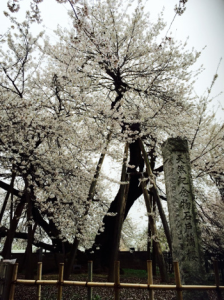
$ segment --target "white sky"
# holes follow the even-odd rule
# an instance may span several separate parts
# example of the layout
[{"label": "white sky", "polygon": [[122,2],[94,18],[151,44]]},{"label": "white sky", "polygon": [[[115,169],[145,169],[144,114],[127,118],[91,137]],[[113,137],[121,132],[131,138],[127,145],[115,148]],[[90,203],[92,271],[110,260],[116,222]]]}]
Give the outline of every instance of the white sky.
[{"label": "white sky", "polygon": [[[195,68],[203,64],[206,70],[200,76],[195,86],[195,90],[198,95],[202,95],[210,85],[217,68],[220,58],[223,58],[218,72],[219,76],[213,89],[212,96],[214,97],[224,90],[224,5],[224,0],[189,0],[186,5],[187,9],[181,17],[177,16],[171,28],[172,35],[178,40],[185,41],[189,35],[189,50],[193,47],[200,52],[206,46]],[[52,31],[56,28],[58,23],[61,27],[69,26],[69,19],[67,15],[67,11],[71,7],[67,4],[60,4],[53,0],[45,0],[40,5],[42,13],[43,24],[34,26],[37,33],[44,24],[46,32],[53,40],[58,40]],[[164,8],[164,18],[169,26],[174,16],[174,5],[178,4],[178,0],[146,0],[147,9],[150,11],[151,19],[156,21],[158,13]],[[7,0],[0,0],[0,34],[5,33],[10,25],[9,20],[3,15],[3,11],[7,11]],[[223,122],[224,118],[224,110],[217,108],[219,104],[224,109],[224,93],[214,100],[214,108],[217,113],[217,118]],[[15,15],[19,20],[23,19],[25,11],[29,9],[29,0],[21,0],[21,11]],[[137,203],[132,209],[132,216],[138,215],[139,204]],[[98,0],[88,0],[93,3]]]}]

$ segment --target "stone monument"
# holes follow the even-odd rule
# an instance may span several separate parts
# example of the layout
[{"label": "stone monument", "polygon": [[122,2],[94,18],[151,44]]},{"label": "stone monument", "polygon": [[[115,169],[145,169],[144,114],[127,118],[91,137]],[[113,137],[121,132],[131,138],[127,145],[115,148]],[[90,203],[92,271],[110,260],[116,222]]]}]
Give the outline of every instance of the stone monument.
[{"label": "stone monument", "polygon": [[[205,284],[205,275],[203,254],[201,246],[201,241],[200,232],[198,224],[196,205],[194,196],[189,153],[187,140],[184,140],[180,138],[170,138],[163,144],[162,148],[164,167],[166,190],[169,214],[172,244],[172,250],[173,260],[179,262],[181,280],[182,284],[193,285],[200,285]],[[183,300],[208,300],[207,293],[195,290],[193,291],[183,291]]]}]

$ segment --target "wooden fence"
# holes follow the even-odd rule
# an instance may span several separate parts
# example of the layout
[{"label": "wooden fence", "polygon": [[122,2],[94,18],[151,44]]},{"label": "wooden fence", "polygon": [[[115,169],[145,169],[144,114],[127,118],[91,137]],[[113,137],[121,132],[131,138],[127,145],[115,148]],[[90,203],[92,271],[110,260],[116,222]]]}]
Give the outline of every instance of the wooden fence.
[{"label": "wooden fence", "polygon": [[147,284],[127,283],[120,283],[120,261],[115,262],[115,278],[114,282],[92,282],[92,262],[88,262],[88,282],[78,281],[71,281],[63,280],[64,265],[62,262],[59,267],[59,275],[58,280],[42,280],[42,263],[38,263],[37,278],[36,280],[17,279],[18,265],[19,264],[15,264],[13,272],[9,300],[14,300],[15,286],[20,284],[31,285],[37,285],[37,299],[41,300],[41,285],[56,285],[58,288],[57,296],[57,300],[62,300],[62,294],[63,286],[82,286],[87,288],[88,292],[87,299],[92,300],[92,288],[95,287],[112,288],[114,291],[114,300],[120,300],[120,289],[124,288],[143,289],[148,289],[149,293],[149,299],[154,300],[154,290],[176,290],[178,300],[183,300],[182,291],[185,290],[215,290],[217,293],[218,299],[222,299],[221,296],[221,290],[224,290],[224,286],[220,286],[218,267],[217,262],[214,262],[215,285],[182,285],[181,282],[178,262],[174,262],[175,285],[153,284],[152,265],[152,261],[147,261],[147,269],[148,277]]}]

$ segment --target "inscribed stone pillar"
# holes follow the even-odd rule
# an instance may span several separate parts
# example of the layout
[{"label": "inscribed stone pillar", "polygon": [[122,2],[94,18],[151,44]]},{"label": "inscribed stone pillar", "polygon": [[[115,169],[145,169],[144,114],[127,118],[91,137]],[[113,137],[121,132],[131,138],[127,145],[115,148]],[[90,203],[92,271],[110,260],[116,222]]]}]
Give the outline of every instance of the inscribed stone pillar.
[{"label": "inscribed stone pillar", "polygon": [[[179,138],[170,138],[163,144],[162,148],[164,164],[165,181],[170,223],[172,243],[172,250],[173,260],[179,262],[180,272],[182,284],[192,285],[190,284],[205,284],[204,276],[205,276],[203,255],[201,245],[200,231],[198,226],[197,217],[197,212],[194,197],[189,153],[187,141]],[[204,300],[208,299],[205,292],[195,290],[191,292],[189,291],[183,292],[184,300]]]}]

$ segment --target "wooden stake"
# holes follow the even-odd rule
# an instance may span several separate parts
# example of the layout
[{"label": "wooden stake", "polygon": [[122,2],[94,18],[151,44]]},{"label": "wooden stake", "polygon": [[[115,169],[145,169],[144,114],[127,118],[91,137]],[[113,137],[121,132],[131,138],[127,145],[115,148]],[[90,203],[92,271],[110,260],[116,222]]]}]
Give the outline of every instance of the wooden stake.
[{"label": "wooden stake", "polygon": [[115,288],[114,286],[115,290],[115,295],[114,299],[116,300],[120,300],[120,293],[119,289],[120,283],[120,261],[116,261],[115,264]]},{"label": "wooden stake", "polygon": [[151,260],[147,260],[147,266],[148,280],[148,284],[150,289],[149,290],[149,298],[150,300],[154,300],[154,293],[152,289],[151,290],[150,285],[154,284],[153,283],[153,277],[152,266],[152,262]]},{"label": "wooden stake", "polygon": [[[41,280],[42,274],[42,262],[38,262],[37,276],[37,280]],[[40,300],[41,300],[41,284],[38,284],[37,289],[37,299]]]},{"label": "wooden stake", "polygon": [[215,278],[215,282],[217,289],[217,296],[218,300],[222,300],[223,299],[222,296],[220,288],[219,289],[220,284],[219,271],[218,266],[218,262],[216,261],[213,262],[214,270]]},{"label": "wooden stake", "polygon": [[[4,214],[4,213],[6,206],[11,192],[11,195],[13,195],[13,186],[15,178],[15,173],[12,173],[12,177],[10,185],[3,203],[2,208],[0,214],[0,225]],[[11,225],[11,217],[10,219],[10,227]],[[12,213],[11,211],[10,213]]]},{"label": "wooden stake", "polygon": [[171,236],[168,223],[166,219],[166,218],[161,202],[158,190],[154,180],[154,176],[149,162],[148,156],[145,150],[144,145],[140,137],[139,139],[139,143],[144,159],[146,166],[146,170],[151,183],[152,183],[153,187],[152,189],[153,195],[157,204],[157,205],[161,219],[164,229],[165,234],[166,236],[170,251],[172,251],[172,247]]},{"label": "wooden stake", "polygon": [[[141,181],[141,185],[144,198],[147,210],[147,211],[149,214],[149,222],[151,230],[152,235],[157,236],[157,230],[155,221],[151,214],[152,210],[149,196],[148,192],[146,188],[146,184],[145,181]],[[162,251],[161,246],[159,241],[156,241],[156,243],[154,243],[156,250],[158,261],[159,268],[162,281],[167,282],[168,278],[167,276],[167,272],[164,257]]]},{"label": "wooden stake", "polygon": [[213,262],[214,269],[215,279],[215,283],[217,287],[218,288],[219,288],[220,282],[219,277],[218,262],[216,261]]},{"label": "wooden stake", "polygon": [[9,300],[14,300],[15,289],[16,279],[17,281],[18,266],[20,264],[16,263],[14,266],[13,270],[12,279],[11,287],[10,291]]},{"label": "wooden stake", "polygon": [[[88,282],[92,282],[93,276],[93,263],[94,262],[90,261],[88,263]],[[88,295],[87,299],[90,300],[92,300],[92,287],[88,287]]]},{"label": "wooden stake", "polygon": [[182,290],[179,289],[182,287],[181,282],[179,269],[179,265],[178,262],[173,262],[174,266],[175,282],[176,282],[177,294],[177,299],[179,300],[183,300]]},{"label": "wooden stake", "polygon": [[62,298],[62,289],[63,279],[64,267],[64,263],[60,263],[59,266],[59,272],[58,287],[58,293],[57,300],[61,300]]}]

